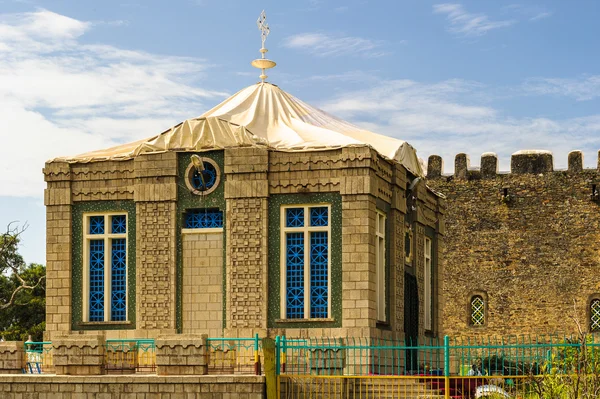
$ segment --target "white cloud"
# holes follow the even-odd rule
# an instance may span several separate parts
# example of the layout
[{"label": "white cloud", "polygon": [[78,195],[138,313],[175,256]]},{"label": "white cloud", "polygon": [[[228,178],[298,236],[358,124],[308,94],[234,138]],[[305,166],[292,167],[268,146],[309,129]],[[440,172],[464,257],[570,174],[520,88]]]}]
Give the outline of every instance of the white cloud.
[{"label": "white cloud", "polygon": [[507,9],[520,15],[525,18],[527,18],[530,22],[534,22],[551,17],[554,13],[543,7],[535,5],[512,4],[505,7]]},{"label": "white cloud", "polygon": [[384,42],[349,36],[334,36],[322,33],[302,33],[285,38],[283,43],[285,47],[305,50],[313,54],[320,56],[336,56],[349,55],[363,57],[379,57],[386,54],[382,49]]},{"label": "white cloud", "polygon": [[557,78],[538,78],[530,79],[524,84],[523,88],[525,92],[530,94],[555,95],[570,97],[580,101],[592,100],[600,97],[600,75],[583,76],[577,79]]},{"label": "white cloud", "polygon": [[434,13],[445,14],[450,24],[449,31],[462,36],[480,36],[485,34],[492,30],[507,27],[516,23],[516,20],[512,20],[491,21],[488,16],[482,13],[468,13],[461,4],[447,3],[437,4],[433,6]]},{"label": "white cloud", "polygon": [[21,196],[38,196],[42,194],[44,185],[40,171],[47,159],[104,148],[154,135],[188,117],[199,115],[204,108],[204,100],[224,97],[225,93],[202,90],[187,83],[201,77],[208,65],[199,59],[156,55],[138,51],[124,50],[106,45],[86,45],[77,40],[95,25],[44,10],[31,13],[0,15],[0,118],[4,132],[0,149],[0,184],[3,188],[2,195]]},{"label": "white cloud", "polygon": [[534,15],[529,18],[530,21],[536,21],[547,18],[553,15],[553,12],[543,11]]},{"label": "white cloud", "polygon": [[600,145],[600,114],[579,118],[556,120],[538,117],[527,117],[517,118],[506,116],[501,110],[488,106],[479,105],[483,90],[488,88],[476,83],[460,80],[452,80],[431,84],[425,84],[408,80],[381,81],[370,89],[343,93],[322,104],[325,110],[351,121],[367,129],[408,141],[419,150],[419,156],[425,159],[433,153],[444,157],[447,173],[452,171],[454,156],[461,152],[469,153],[475,165],[479,163],[478,158],[484,152],[493,151],[499,154],[501,167],[505,170],[509,169],[510,155],[515,151],[542,147],[555,153],[555,167],[566,167],[568,151],[581,148],[587,156],[587,166],[595,166],[595,158]]}]

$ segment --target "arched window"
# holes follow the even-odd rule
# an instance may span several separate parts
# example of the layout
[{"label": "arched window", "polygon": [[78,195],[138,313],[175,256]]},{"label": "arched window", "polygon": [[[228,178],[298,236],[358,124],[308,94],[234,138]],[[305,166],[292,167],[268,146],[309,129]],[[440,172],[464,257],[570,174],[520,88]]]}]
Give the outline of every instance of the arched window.
[{"label": "arched window", "polygon": [[594,332],[600,331],[600,299],[593,299],[590,303],[590,329],[593,333]]},{"label": "arched window", "polygon": [[485,324],[485,302],[482,296],[478,295],[474,295],[476,296],[471,297],[470,306],[470,319],[471,325],[476,326],[481,326]]}]

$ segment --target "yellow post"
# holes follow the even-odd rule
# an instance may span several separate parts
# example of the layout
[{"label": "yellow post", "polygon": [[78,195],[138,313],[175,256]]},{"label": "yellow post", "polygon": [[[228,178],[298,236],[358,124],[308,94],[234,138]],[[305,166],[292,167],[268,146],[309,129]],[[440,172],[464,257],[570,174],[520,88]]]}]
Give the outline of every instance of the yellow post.
[{"label": "yellow post", "polygon": [[276,349],[275,340],[268,338],[263,338],[262,340],[264,363],[264,367],[266,382],[266,387],[267,399],[278,399],[277,394],[278,390],[277,385],[278,380],[277,379],[275,363],[276,361]]}]

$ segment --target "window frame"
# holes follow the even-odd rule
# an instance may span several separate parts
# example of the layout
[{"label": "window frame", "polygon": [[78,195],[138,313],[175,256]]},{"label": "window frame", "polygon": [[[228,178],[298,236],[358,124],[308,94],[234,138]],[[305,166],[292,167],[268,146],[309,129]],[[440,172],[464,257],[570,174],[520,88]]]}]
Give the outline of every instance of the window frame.
[{"label": "window frame", "polygon": [[[484,327],[487,322],[487,300],[485,296],[480,293],[475,293],[469,297],[469,317],[470,323],[469,321],[470,326],[475,327]],[[474,320],[473,321],[474,307],[473,302],[475,298],[479,298],[482,302],[482,322],[476,324]]]},{"label": "window frame", "polygon": [[[590,299],[588,303],[588,309],[589,315],[588,319],[589,325],[589,330],[591,333],[595,333],[600,332],[600,322],[596,323],[593,322],[594,315],[594,311],[593,307],[595,303],[596,303],[600,304],[600,297],[596,295],[595,295],[590,298]],[[595,329],[595,324],[597,324],[597,326]]]},{"label": "window frame", "polygon": [[[280,206],[280,229],[279,233],[280,237],[280,315],[281,321],[307,321],[332,320],[331,263],[331,238],[331,203],[306,203],[304,204],[286,204]],[[303,233],[304,239],[304,292],[309,294],[304,296],[304,317],[287,319],[287,271],[286,254],[287,250],[286,243],[286,239],[287,233]],[[327,232],[328,241],[327,250],[327,301],[327,318],[310,318],[310,233],[312,232]],[[304,227],[286,227],[286,210],[291,208],[304,208]],[[317,208],[320,207],[327,207],[328,213],[328,221],[327,226],[310,226],[310,214],[310,208]]]},{"label": "window frame", "polygon": [[221,170],[219,166],[216,161],[211,158],[206,157],[196,154],[200,156],[202,162],[210,164],[215,170],[216,175],[214,184],[209,188],[203,191],[195,187],[192,181],[194,176],[195,168],[194,164],[190,161],[185,171],[184,178],[184,182],[190,193],[201,196],[205,196],[214,192],[218,187],[221,181]]},{"label": "window frame", "polygon": [[424,309],[424,329],[427,331],[433,331],[433,274],[432,276],[433,268],[433,240],[429,237],[425,237],[424,240]]},{"label": "window frame", "polygon": [[[82,247],[83,251],[82,278],[82,323],[117,324],[129,323],[129,249],[129,215],[127,211],[115,211],[113,212],[84,212],[83,215],[82,231],[83,239]],[[89,244],[91,240],[104,240],[104,321],[90,321],[90,301],[89,297],[90,275],[90,246]],[[109,245],[113,239],[124,239],[126,248],[125,261],[125,320],[111,321],[111,314],[112,307],[111,302],[112,290],[111,292],[112,270],[111,264],[112,254],[112,245]],[[100,216],[104,217],[105,234],[89,234],[90,218],[96,216]],[[111,216],[122,216],[125,215],[125,223],[126,229],[125,233],[114,234],[110,232],[111,224]]]},{"label": "window frame", "polygon": [[[383,211],[377,210],[376,215],[375,231],[376,261],[376,296],[377,322],[386,323],[388,322],[386,301],[387,265],[387,237],[386,233],[387,221],[387,216]],[[383,227],[381,225],[383,219]]]}]

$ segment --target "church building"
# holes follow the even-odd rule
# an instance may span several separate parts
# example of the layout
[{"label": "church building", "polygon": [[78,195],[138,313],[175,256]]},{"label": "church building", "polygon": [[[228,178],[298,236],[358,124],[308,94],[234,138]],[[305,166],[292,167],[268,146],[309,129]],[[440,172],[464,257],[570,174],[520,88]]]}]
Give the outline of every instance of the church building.
[{"label": "church building", "polygon": [[201,116],[187,120],[151,138],[108,149],[49,160],[45,166],[47,225],[47,339],[70,333],[104,333],[107,338],[154,338],[161,334],[206,333],[212,337],[249,337],[253,335],[396,337],[434,336],[439,332],[441,267],[439,255],[444,227],[444,199],[425,184],[423,168],[413,147],[403,141],[366,131],[312,107],[268,82],[264,81],[241,90]]}]

